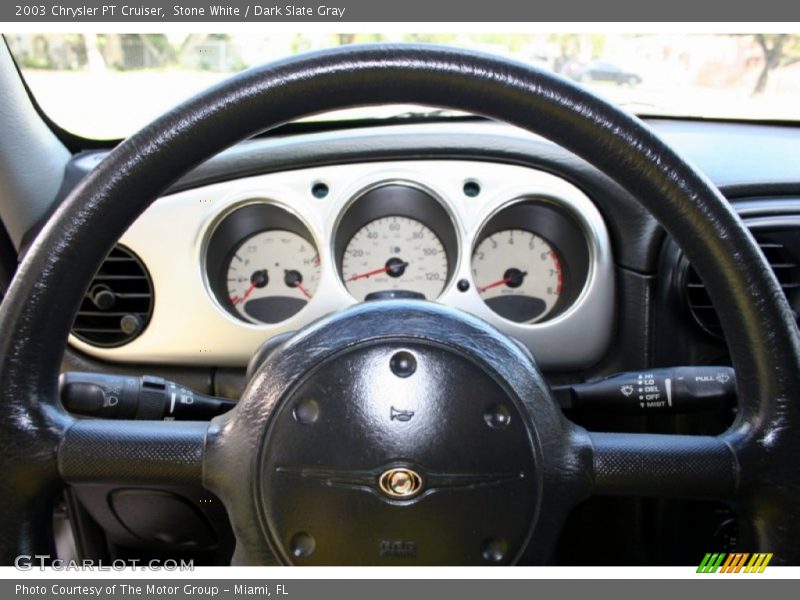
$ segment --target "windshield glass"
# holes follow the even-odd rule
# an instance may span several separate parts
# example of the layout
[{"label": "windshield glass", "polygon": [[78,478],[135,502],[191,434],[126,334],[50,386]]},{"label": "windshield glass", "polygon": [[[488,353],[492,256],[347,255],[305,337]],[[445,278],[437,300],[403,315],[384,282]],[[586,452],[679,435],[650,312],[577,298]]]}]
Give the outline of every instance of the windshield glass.
[{"label": "windshield glass", "polygon": [[[28,84],[43,110],[62,128],[84,137],[99,139],[124,138],[181,101],[237,71],[286,56],[310,50],[346,44],[373,42],[424,42],[453,45],[506,56],[554,72],[578,82],[636,114],[763,120],[800,120],[800,34],[701,35],[697,34],[330,34],[326,33],[258,34],[57,34],[7,34],[7,41]],[[314,119],[381,118],[417,114],[415,108],[382,106],[321,115]]]}]

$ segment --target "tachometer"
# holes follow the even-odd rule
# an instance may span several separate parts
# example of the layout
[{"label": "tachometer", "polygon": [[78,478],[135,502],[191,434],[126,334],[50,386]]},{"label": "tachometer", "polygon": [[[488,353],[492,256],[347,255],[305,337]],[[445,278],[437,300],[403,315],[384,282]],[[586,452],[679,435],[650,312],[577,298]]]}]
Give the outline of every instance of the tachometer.
[{"label": "tachometer", "polygon": [[472,271],[477,290],[484,301],[498,315],[515,322],[528,323],[539,321],[552,312],[562,293],[562,269],[561,262],[554,248],[544,239],[533,232],[521,229],[507,229],[493,233],[482,240],[474,250],[472,260]]},{"label": "tachometer", "polygon": [[392,290],[402,290],[420,293],[428,299],[435,299],[441,294],[447,282],[448,274],[448,258],[441,240],[430,228],[418,220],[403,216],[386,216],[371,221],[358,230],[347,243],[343,253],[341,271],[344,284],[353,297],[362,301],[369,293]]},{"label": "tachometer", "polygon": [[267,323],[278,323],[296,314],[307,304],[316,291],[320,271],[317,250],[309,241],[297,234],[286,230],[269,230],[254,234],[245,240],[234,252],[227,269],[227,288],[230,304],[238,314],[246,320]]}]

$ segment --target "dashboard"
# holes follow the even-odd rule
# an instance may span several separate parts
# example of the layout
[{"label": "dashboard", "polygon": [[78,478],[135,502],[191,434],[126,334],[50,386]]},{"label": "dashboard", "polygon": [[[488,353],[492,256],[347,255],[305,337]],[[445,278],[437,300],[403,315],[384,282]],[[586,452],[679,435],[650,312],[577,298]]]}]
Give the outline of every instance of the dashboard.
[{"label": "dashboard", "polygon": [[[569,152],[544,139],[506,125],[481,120],[445,122],[354,128],[257,138],[236,145],[187,174],[153,202],[122,237],[90,285],[72,331],[63,369],[158,374],[215,394],[235,398],[242,392],[248,360],[261,345],[365,299],[409,295],[445,304],[488,321],[529,349],[553,385],[597,379],[619,371],[674,365],[730,364],[704,289],[670,237],[640,205],[635,197]],[[672,120],[649,120],[656,132],[705,172],[753,228],[793,306],[800,311],[800,237],[796,233],[800,188],[794,166],[800,161],[800,138],[795,127]],[[91,150],[76,154],[68,164],[62,188],[64,195],[105,157],[107,150]],[[285,245],[275,261],[263,262],[275,244]]]},{"label": "dashboard", "polygon": [[[198,167],[158,197],[119,240],[90,285],[74,325],[62,370],[161,376],[202,393],[238,399],[249,378],[244,366],[263,344],[359,302],[404,295],[442,303],[489,322],[530,349],[554,392],[576,382],[597,381],[620,372],[686,365],[725,365],[730,363],[709,298],[680,249],[634,197],[569,152],[541,138],[504,125],[480,121],[355,128],[258,138],[243,142]],[[753,230],[795,311],[800,313],[800,133],[796,127],[652,120],[654,130],[709,176]],[[689,542],[700,555],[709,547],[729,548],[735,536],[734,516],[726,507],[701,503],[595,498],[578,507],[564,529],[557,560],[566,565],[611,555],[624,564],[640,564],[644,547],[652,563],[683,564]],[[563,406],[571,419],[592,431],[655,432],[714,435],[724,430],[735,416],[731,409],[683,414],[627,414]],[[111,485],[76,488],[76,512],[86,509],[106,533],[120,556],[137,548],[175,550],[158,539],[144,542],[122,524],[108,500],[115,491]],[[225,514],[219,504],[193,504],[220,543],[204,546],[209,563],[227,562],[232,547]],[[82,152],[70,159],[62,188],[64,195],[108,154],[104,149]],[[138,501],[151,507],[170,499],[148,495]],[[651,531],[644,521],[648,511],[659,519]],[[692,523],[693,539],[687,542],[685,523]],[[193,492],[177,488],[174,493],[194,499]]]},{"label": "dashboard", "polygon": [[[408,297],[440,302],[482,318],[526,345],[543,365],[580,368],[600,359],[609,342],[614,302],[614,275],[609,236],[603,219],[588,195],[561,177],[530,167],[471,160],[404,160],[335,165],[273,173],[198,187],[159,198],[120,239],[120,245],[144,267],[152,283],[153,303],[145,325],[122,344],[98,344],[74,331],[71,343],[89,355],[111,361],[244,366],[261,344],[277,335],[296,330],[326,314],[359,302],[395,297]],[[586,322],[600,323],[589,338],[585,335]],[[95,291],[90,308],[102,310]]]}]

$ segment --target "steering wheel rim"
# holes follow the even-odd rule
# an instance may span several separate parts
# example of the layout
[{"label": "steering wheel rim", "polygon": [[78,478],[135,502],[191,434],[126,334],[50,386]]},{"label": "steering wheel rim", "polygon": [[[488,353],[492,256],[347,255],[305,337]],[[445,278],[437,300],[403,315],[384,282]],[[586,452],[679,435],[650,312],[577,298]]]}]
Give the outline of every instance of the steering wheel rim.
[{"label": "steering wheel rim", "polygon": [[[796,563],[800,556],[795,540],[800,531],[800,516],[793,510],[800,484],[792,459],[800,449],[798,401],[800,384],[800,341],[788,303],[751,236],[723,197],[704,176],[683,160],[639,120],[556,75],[486,55],[432,46],[378,45],[343,48],[304,55],[246,71],[182,104],[121,144],[69,195],[41,232],[21,264],[0,311],[0,389],[6,412],[0,418],[0,466],[6,476],[0,483],[0,500],[5,516],[0,526],[0,556],[9,564],[17,554],[40,552],[50,547],[48,523],[51,498],[66,482],[74,481],[68,432],[80,430],[57,401],[56,378],[68,333],[86,284],[111,246],[140,213],[176,179],[219,151],[260,131],[314,113],[366,104],[419,103],[469,111],[508,122],[553,140],[601,170],[640,201],[674,237],[703,280],[717,308],[737,375],[739,410],[733,426],[713,441],[714,451],[730,454],[714,464],[730,465],[729,481],[720,486],[745,516],[743,538],[754,549],[775,552],[775,562]],[[95,469],[94,477],[103,480],[103,470],[138,456],[157,468],[144,478],[201,477],[205,428],[200,424],[158,424],[165,437],[160,445],[147,438],[143,425],[117,422],[88,437],[96,441],[113,434],[131,445]],[[595,484],[611,473],[610,493],[640,493],[642,488],[626,478],[666,459],[670,468],[681,469],[681,456],[705,456],[703,443],[682,448],[677,436],[647,436],[673,439],[637,445],[637,436],[615,436],[608,447],[603,434],[593,437]],[[657,453],[641,461],[641,450],[656,443]]]}]

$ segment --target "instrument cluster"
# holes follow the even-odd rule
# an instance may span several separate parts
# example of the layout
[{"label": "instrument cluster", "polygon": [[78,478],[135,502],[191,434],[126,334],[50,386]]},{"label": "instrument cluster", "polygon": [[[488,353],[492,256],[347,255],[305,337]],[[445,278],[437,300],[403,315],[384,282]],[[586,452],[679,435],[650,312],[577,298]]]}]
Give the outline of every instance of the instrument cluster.
[{"label": "instrument cluster", "polygon": [[[120,241],[139,255],[151,271],[155,290],[155,307],[149,329],[125,347],[111,349],[81,348],[104,359],[243,365],[260,344],[275,335],[296,330],[326,314],[360,302],[396,297],[440,302],[483,318],[535,351],[539,363],[577,366],[590,363],[602,352],[610,337],[610,327],[596,327],[593,336],[586,336],[587,320],[610,323],[613,316],[613,271],[607,232],[595,205],[576,187],[557,176],[525,167],[477,161],[407,161],[337,165],[268,174],[208,185],[157,199]],[[158,228],[180,222],[188,227],[171,227],[169,236],[159,237]]]},{"label": "instrument cluster", "polygon": [[[399,297],[438,300],[452,279],[459,260],[458,233],[452,216],[436,195],[414,182],[393,181],[379,183],[355,196],[346,207],[332,234],[334,266],[341,284],[356,302]],[[459,281],[461,289],[474,285],[481,299],[497,316],[517,323],[532,324],[552,318],[571,306],[588,279],[589,247],[578,223],[554,200],[534,195],[522,197],[493,214],[478,231],[469,260],[472,278]],[[312,299],[318,288],[321,258],[310,231],[296,216],[265,198],[254,198],[224,217],[212,235],[206,256],[211,291],[231,315],[253,324],[277,324],[299,313]]]}]

